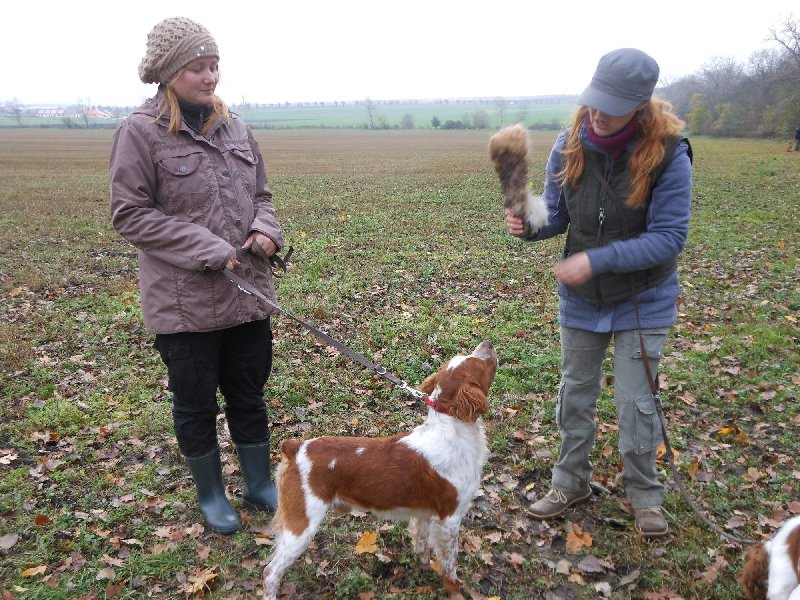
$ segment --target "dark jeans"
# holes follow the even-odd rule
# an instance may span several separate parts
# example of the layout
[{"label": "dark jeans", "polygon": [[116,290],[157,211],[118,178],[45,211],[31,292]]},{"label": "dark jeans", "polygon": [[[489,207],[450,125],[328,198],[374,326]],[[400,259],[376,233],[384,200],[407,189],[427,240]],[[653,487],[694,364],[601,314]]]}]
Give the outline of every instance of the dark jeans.
[{"label": "dark jeans", "polygon": [[193,332],[156,335],[155,345],[168,369],[169,388],[173,395],[173,423],[179,447],[183,455],[189,457],[201,457],[217,447],[216,419],[219,409],[216,392],[218,388],[225,400],[225,411],[232,440],[237,444],[251,444],[262,443],[269,440],[268,421],[263,389],[271,370],[272,360],[272,335],[269,319],[247,323],[223,330],[207,332]]}]

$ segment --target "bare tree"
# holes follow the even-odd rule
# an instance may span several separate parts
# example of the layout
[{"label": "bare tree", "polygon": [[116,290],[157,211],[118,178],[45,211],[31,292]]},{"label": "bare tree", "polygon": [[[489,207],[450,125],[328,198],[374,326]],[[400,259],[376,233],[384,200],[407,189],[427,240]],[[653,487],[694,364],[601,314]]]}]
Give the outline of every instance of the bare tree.
[{"label": "bare tree", "polygon": [[376,108],[375,103],[368,97],[361,103],[366,109],[368,113],[370,124],[370,128],[375,128],[374,119],[374,115]]},{"label": "bare tree", "polygon": [[690,131],[708,133],[714,135],[755,135],[765,137],[779,137],[794,131],[800,121],[800,21],[789,16],[778,27],[770,29],[770,40],[777,42],[779,46],[754,52],[745,64],[740,65],[730,58],[715,58],[703,66],[699,72],[669,83],[660,89],[659,93],[671,101],[679,115],[687,121]]},{"label": "bare tree", "polygon": [[484,109],[479,109],[474,112],[472,119],[472,124],[474,128],[479,129],[489,129],[491,126],[491,120],[488,113]]},{"label": "bare tree", "polygon": [[23,110],[17,98],[13,98],[9,104],[9,108],[12,115],[16,120],[18,124],[18,126],[22,127],[22,118]]},{"label": "bare tree", "polygon": [[498,111],[499,120],[499,124],[502,129],[504,122],[504,113],[506,105],[506,101],[503,97],[497,96],[494,101]]},{"label": "bare tree", "polygon": [[774,28],[770,28],[770,35],[769,40],[774,41],[784,48],[789,57],[793,60],[796,66],[800,68],[800,20],[796,19],[791,15],[781,23],[778,29]]},{"label": "bare tree", "polygon": [[520,104],[519,113],[519,120],[521,123],[526,124],[526,120],[528,115],[529,107],[529,102],[527,99],[523,99]]},{"label": "bare tree", "polygon": [[709,107],[713,109],[716,105],[733,100],[736,96],[737,90],[744,78],[744,68],[731,57],[714,57],[702,67],[701,76],[704,86],[704,91]]},{"label": "bare tree", "polygon": [[781,24],[779,29],[770,29],[771,39],[779,44],[785,52],[785,57],[786,68],[780,72],[784,82],[784,92],[778,104],[783,121],[790,132],[800,121],[800,78],[800,21],[789,14]]},{"label": "bare tree", "polygon": [[89,126],[89,111],[91,107],[91,103],[89,97],[85,98],[78,98],[78,107],[85,126],[88,130]]}]

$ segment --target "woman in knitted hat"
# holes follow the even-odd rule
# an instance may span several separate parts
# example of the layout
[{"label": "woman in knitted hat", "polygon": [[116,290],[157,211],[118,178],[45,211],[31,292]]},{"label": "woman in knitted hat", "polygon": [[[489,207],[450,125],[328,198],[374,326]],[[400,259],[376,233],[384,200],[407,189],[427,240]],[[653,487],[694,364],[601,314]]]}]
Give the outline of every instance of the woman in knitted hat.
[{"label": "woman in knitted hat", "polygon": [[215,40],[201,24],[180,16],[157,23],[148,35],[145,55],[138,69],[142,82],[159,84],[156,95],[130,114],[115,131],[110,166],[112,224],[118,232],[138,249],[142,314],[148,331],[155,334],[155,345],[167,367],[175,433],[179,448],[192,472],[202,513],[209,528],[229,535],[241,526],[240,518],[227,499],[223,483],[216,425],[218,389],[225,400],[225,413],[244,479],[243,502],[257,509],[275,510],[277,495],[270,476],[269,433],[263,390],[272,365],[271,309],[254,296],[243,293],[222,271],[232,271],[274,302],[274,287],[268,259],[285,244],[269,190],[262,156],[252,132],[214,93],[219,79],[219,52]]},{"label": "woman in knitted hat", "polygon": [[564,254],[554,271],[558,282],[562,359],[562,378],[557,397],[556,420],[561,436],[560,456],[552,471],[552,489],[529,508],[533,517],[544,519],[560,516],[569,507],[591,497],[592,466],[589,460],[595,437],[596,404],[601,392],[601,369],[609,344],[614,341],[614,392],[619,428],[619,450],[623,460],[622,479],[635,516],[635,527],[643,537],[665,536],[668,528],[662,507],[664,489],[657,477],[656,453],[663,436],[650,381],[654,381],[669,328],[677,318],[676,302],[679,294],[676,260],[686,241],[690,213],[691,177],[691,146],[680,135],[684,125],[672,112],[669,104],[652,95],[660,72],[655,60],[641,51],[624,47],[602,56],[590,84],[581,95],[572,126],[558,136],[547,163],[544,199],[550,223],[527,236],[521,220],[508,210],[505,217],[509,234],[534,242],[567,232]]}]

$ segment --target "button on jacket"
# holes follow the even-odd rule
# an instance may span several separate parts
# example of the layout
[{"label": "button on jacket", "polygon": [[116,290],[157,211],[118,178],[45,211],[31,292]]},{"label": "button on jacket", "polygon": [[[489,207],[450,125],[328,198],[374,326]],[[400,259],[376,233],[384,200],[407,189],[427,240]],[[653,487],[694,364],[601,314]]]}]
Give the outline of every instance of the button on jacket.
[{"label": "button on jacket", "polygon": [[[222,329],[267,317],[273,311],[254,297],[241,292],[222,272],[231,253],[242,246],[251,232],[261,232],[272,240],[279,250],[285,244],[277,221],[260,149],[249,127],[234,114],[226,123],[218,120],[204,136],[183,124],[177,137],[167,132],[168,115],[157,117],[160,97],[156,96],[123,120],[115,132],[110,162],[111,217],[115,230],[138,249],[142,311],[146,329],[152,333],[198,332]],[[255,254],[248,253],[239,259],[243,263],[237,273],[271,299],[275,300],[274,285],[269,265]]]}]

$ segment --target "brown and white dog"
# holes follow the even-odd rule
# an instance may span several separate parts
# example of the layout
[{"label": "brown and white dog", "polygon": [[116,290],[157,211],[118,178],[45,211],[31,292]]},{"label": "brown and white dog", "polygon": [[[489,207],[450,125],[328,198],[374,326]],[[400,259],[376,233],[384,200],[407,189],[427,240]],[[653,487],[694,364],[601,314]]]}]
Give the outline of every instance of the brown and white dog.
[{"label": "brown and white dog", "polygon": [[276,535],[275,550],[263,574],[265,597],[269,600],[277,599],[283,574],[306,549],[330,507],[348,512],[352,507],[390,520],[408,520],[415,551],[422,565],[429,566],[431,549],[440,566],[446,592],[450,598],[461,598],[461,583],[455,574],[460,525],[479,487],[488,452],[481,416],[488,410],[487,394],[497,369],[497,353],[491,342],[483,341],[468,356],[458,355],[420,384],[430,406],[426,420],[412,431],[385,438],[349,437],[321,437],[308,440],[286,439],[281,445],[282,459],[277,472],[279,503],[273,522]]},{"label": "brown and white dog", "polygon": [[756,544],[748,551],[740,577],[741,582],[749,599],[786,600],[800,600],[800,515],[787,521],[769,541]]}]

